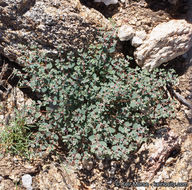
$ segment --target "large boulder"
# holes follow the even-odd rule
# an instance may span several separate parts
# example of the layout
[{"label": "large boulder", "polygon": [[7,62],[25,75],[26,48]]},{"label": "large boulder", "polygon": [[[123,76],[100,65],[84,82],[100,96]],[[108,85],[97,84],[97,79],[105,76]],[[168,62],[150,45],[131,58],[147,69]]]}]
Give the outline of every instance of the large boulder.
[{"label": "large boulder", "polygon": [[157,25],[148,35],[146,40],[137,48],[134,54],[137,64],[141,66],[150,70],[151,70],[159,66],[163,63],[167,62],[185,53],[189,50],[192,45],[192,24],[191,24],[184,20],[171,20],[171,21]]},{"label": "large boulder", "polygon": [[95,29],[93,21],[94,23],[98,20],[103,23],[105,23],[105,19],[96,11],[92,14],[90,10],[84,6],[80,4],[79,0],[66,0],[62,1],[58,0],[0,0],[0,53],[2,54],[11,60],[18,62],[18,60],[21,56],[23,52],[30,51],[30,48],[36,46],[38,49],[48,53],[48,55],[53,56],[57,54],[56,47],[61,46],[64,51],[73,50],[78,48],[82,48],[90,42],[94,40],[94,34]]}]

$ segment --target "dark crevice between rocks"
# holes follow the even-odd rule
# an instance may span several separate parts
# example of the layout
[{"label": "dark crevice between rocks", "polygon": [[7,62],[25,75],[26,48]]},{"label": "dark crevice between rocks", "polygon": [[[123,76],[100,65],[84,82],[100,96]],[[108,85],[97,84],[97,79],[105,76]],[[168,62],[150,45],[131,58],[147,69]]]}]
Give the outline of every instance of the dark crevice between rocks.
[{"label": "dark crevice between rocks", "polygon": [[0,5],[1,7],[5,7],[8,6],[8,3],[0,1]]},{"label": "dark crevice between rocks", "polygon": [[[8,65],[7,69],[4,73],[2,77],[3,81],[5,81],[7,84],[2,84],[2,81],[0,81],[0,90],[1,88],[3,92],[4,91],[6,90],[6,86],[4,85],[10,85],[13,87],[11,88],[16,87],[20,79],[19,77],[13,74],[13,70],[15,69],[24,73],[23,69],[24,68],[17,63],[12,61],[11,61],[3,55],[1,53],[0,58],[0,72],[2,71],[3,65],[7,64]],[[38,98],[36,94],[28,87],[24,88],[20,88],[20,89],[27,97],[32,99],[34,100],[38,100]]]},{"label": "dark crevice between rocks", "polygon": [[171,151],[169,156],[168,157],[168,158],[172,158],[170,157],[175,158],[181,153],[181,147],[178,147],[176,148]]},{"label": "dark crevice between rocks", "polygon": [[188,12],[187,0],[178,0],[178,2],[174,5],[175,4],[171,4],[167,1],[157,0],[144,0],[147,2],[148,6],[148,8],[152,9],[155,13],[156,12],[160,10],[163,10],[171,15],[172,18],[179,19],[185,18],[186,16],[187,10]]},{"label": "dark crevice between rocks", "polygon": [[134,51],[137,49],[131,45],[131,40],[127,41],[120,41],[119,39],[117,46],[117,52],[122,53],[125,59],[129,59],[128,60],[130,64],[129,66],[132,68],[136,68],[138,66],[134,58]]},{"label": "dark crevice between rocks", "polygon": [[112,4],[107,6],[103,3],[102,2],[98,3],[94,2],[94,0],[80,0],[81,4],[84,5],[89,8],[93,8],[100,12],[102,14],[107,18],[111,18],[112,16],[118,12],[118,7],[121,5],[117,4]]},{"label": "dark crevice between rocks", "polygon": [[177,75],[181,76],[182,75],[186,72],[189,66],[186,61],[186,60],[185,56],[181,55],[183,56],[178,56],[178,57],[166,63],[162,64],[159,68],[162,68],[166,70],[174,69]]},{"label": "dark crevice between rocks", "polygon": [[22,2],[18,8],[17,9],[17,14],[20,16],[24,14],[29,10],[30,10],[31,7],[35,5],[36,1],[37,0],[32,0],[28,1],[22,1]]},{"label": "dark crevice between rocks", "polygon": [[187,128],[186,133],[191,134],[192,134],[192,126],[191,125]]}]

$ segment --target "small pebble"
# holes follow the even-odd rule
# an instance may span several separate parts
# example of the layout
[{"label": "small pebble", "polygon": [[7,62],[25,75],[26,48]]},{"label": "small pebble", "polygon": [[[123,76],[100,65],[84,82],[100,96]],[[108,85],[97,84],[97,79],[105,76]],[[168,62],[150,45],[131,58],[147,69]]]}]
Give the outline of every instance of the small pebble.
[{"label": "small pebble", "polygon": [[32,185],[31,187],[32,183],[32,179],[31,175],[27,174],[26,174],[22,176],[22,183],[24,187],[28,190],[32,190]]}]

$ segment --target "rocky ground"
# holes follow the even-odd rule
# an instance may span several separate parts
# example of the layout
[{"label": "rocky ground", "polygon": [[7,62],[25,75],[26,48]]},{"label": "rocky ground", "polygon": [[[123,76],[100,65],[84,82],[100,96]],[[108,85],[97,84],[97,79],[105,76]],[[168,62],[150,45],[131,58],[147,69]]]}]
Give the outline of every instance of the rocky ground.
[{"label": "rocky ground", "polygon": [[[113,162],[107,162],[87,163],[81,167],[81,171],[75,171],[73,167],[63,161],[58,159],[55,155],[45,155],[43,159],[35,159],[30,162],[23,160],[18,157],[5,156],[1,155],[0,166],[0,189],[4,190],[17,189],[30,189],[32,184],[33,189],[49,190],[54,189],[62,190],[73,189],[132,189],[142,190],[147,189],[171,189],[166,187],[133,187],[133,183],[129,188],[129,182],[143,182],[152,184],[155,182],[171,182],[176,183],[180,182],[187,183],[187,187],[177,187],[174,189],[184,189],[188,190],[192,189],[192,112],[185,106],[178,101],[175,107],[176,118],[167,122],[167,124],[158,129],[155,137],[151,143],[143,145],[137,154],[133,155],[127,163]],[[118,5],[105,6],[100,3],[93,3],[93,1],[79,1],[74,1],[72,6],[73,18],[77,18],[80,14],[82,19],[78,19],[79,24],[77,28],[83,30],[83,25],[86,25],[87,30],[92,38],[91,32],[93,31],[90,25],[95,27],[102,26],[110,26],[109,17],[116,21],[117,27],[123,24],[129,24],[138,30],[144,30],[148,33],[156,26],[161,23],[176,18],[184,18],[192,23],[192,1],[183,0],[181,4],[174,6],[164,1],[154,1],[150,0],[134,1],[127,1]],[[192,101],[192,90],[191,86],[192,78],[192,49],[187,54],[172,61],[167,66],[167,68],[175,68],[180,76],[177,91],[189,101]],[[2,121],[1,127],[4,122],[8,122],[15,106],[21,108],[24,104],[30,104],[30,99],[12,84],[7,83],[0,86],[5,87],[1,103],[2,110],[0,117]],[[4,45],[6,50],[5,55],[12,60],[16,60],[11,49],[15,46],[9,42],[12,36],[7,36]],[[8,63],[10,70],[19,66],[9,61],[2,58],[1,65]],[[121,43],[121,51],[125,51],[130,46]],[[82,38],[84,40],[86,32],[83,32]],[[30,27],[33,27],[33,22],[30,20]],[[56,5],[54,5],[55,9],[59,6],[55,0]],[[71,19],[69,23],[73,23],[75,19]],[[37,27],[37,32],[43,29]],[[0,80],[6,82],[5,77]],[[6,76],[11,76],[8,71]],[[16,35],[16,29],[12,31]],[[45,1],[48,5],[50,1]],[[70,1],[66,1],[67,6]],[[18,80],[14,77],[13,81]],[[29,41],[32,39],[23,39]],[[45,44],[41,44],[43,48],[47,41]],[[89,25],[85,24],[89,21]],[[52,29],[56,29],[54,25]],[[0,48],[2,53],[2,45]],[[39,36],[40,40],[43,37]],[[29,173],[29,176],[24,176]],[[49,43],[54,44],[54,42]]]}]

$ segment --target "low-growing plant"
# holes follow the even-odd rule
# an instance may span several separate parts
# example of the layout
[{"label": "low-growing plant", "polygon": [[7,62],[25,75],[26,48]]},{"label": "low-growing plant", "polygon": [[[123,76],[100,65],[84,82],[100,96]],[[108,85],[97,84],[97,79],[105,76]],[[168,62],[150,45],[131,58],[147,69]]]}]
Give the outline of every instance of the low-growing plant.
[{"label": "low-growing plant", "polygon": [[98,40],[89,46],[87,50],[80,50],[77,52],[71,52],[64,56],[65,52],[62,52],[62,48],[58,48],[58,59],[54,61],[37,51],[32,52],[30,55],[26,55],[22,62],[25,66],[26,76],[20,87],[24,85],[30,86],[32,90],[36,92],[40,98],[28,112],[35,119],[39,129],[32,147],[39,147],[42,151],[51,146],[52,149],[61,148],[67,152],[67,157],[74,160],[78,160],[95,156],[99,158],[122,159],[127,159],[130,153],[136,150],[141,143],[146,141],[150,135],[149,130],[150,126],[156,125],[163,119],[171,117],[173,112],[172,103],[165,90],[166,82],[175,83],[175,78],[173,72],[160,69],[156,69],[149,73],[147,70],[137,67],[133,69],[129,65],[129,61],[119,56],[114,55],[117,41],[115,38],[114,31],[107,33],[102,33]]},{"label": "low-growing plant", "polygon": [[20,114],[18,112],[15,118],[12,118],[12,120],[9,125],[5,125],[3,129],[1,129],[0,137],[0,141],[1,149],[3,152],[12,154],[13,155],[24,156],[27,158],[29,158],[30,154],[29,147],[30,149],[30,142],[31,132],[30,134],[29,129],[26,125],[25,118]]}]

